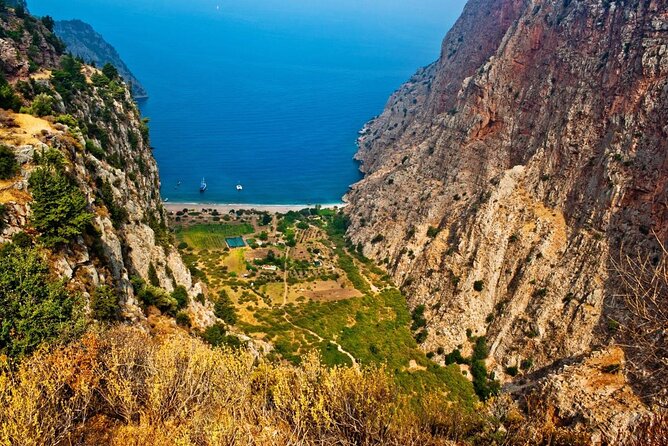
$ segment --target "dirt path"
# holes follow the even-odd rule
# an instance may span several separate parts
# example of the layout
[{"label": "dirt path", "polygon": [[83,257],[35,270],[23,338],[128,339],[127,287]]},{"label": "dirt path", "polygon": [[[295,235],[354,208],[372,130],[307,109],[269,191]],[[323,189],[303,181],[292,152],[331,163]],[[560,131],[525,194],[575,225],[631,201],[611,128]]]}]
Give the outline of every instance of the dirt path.
[{"label": "dirt path", "polygon": [[[316,338],[321,342],[327,341],[316,333],[306,328],[298,326],[291,321],[288,317],[287,313],[284,313],[283,317],[286,322],[296,329],[307,332]],[[330,343],[336,346],[338,351],[343,354],[347,356],[351,361],[354,367],[358,367],[358,363],[355,357],[350,353],[343,349],[343,348],[340,344],[333,340],[329,340]]]},{"label": "dirt path", "polygon": [[[283,279],[284,285],[283,303],[281,307],[285,307],[287,305],[288,287],[288,268],[287,268],[290,250],[289,246],[285,252],[284,275]],[[296,329],[304,331],[310,334],[322,342],[326,340],[316,333],[306,328],[298,326],[289,319],[287,312],[284,312],[283,317],[286,322]],[[358,365],[356,358],[350,353],[344,350],[342,346],[333,340],[329,340],[330,343],[334,344],[339,352],[347,356],[352,362],[353,366],[357,367]]]},{"label": "dirt path", "polygon": [[287,268],[290,249],[289,246],[286,250],[284,264],[284,273],[283,282],[284,286],[283,301],[282,307],[283,307],[287,304],[288,290],[288,268]]}]

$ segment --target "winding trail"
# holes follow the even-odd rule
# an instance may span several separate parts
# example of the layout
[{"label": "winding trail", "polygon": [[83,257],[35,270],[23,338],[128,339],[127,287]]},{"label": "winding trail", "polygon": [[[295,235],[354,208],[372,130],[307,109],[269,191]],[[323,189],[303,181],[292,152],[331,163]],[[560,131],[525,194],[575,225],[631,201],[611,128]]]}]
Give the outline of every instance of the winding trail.
[{"label": "winding trail", "polygon": [[[288,317],[287,313],[284,313],[283,317],[285,321],[293,327],[299,330],[304,331],[310,334],[316,338],[321,342],[325,342],[326,340],[316,333],[306,328],[297,325],[292,322]],[[358,363],[355,357],[350,353],[343,349],[343,348],[340,344],[333,340],[328,340],[328,342],[336,346],[338,351],[343,354],[347,356],[351,361],[354,367],[359,367]]]},{"label": "winding trail", "polygon": [[[284,270],[284,275],[283,279],[284,285],[283,302],[280,308],[284,308],[287,304],[288,288],[288,261],[290,249],[288,246],[285,253]],[[288,318],[288,314],[284,311],[283,317],[286,322],[294,328],[308,333],[316,338],[321,342],[327,341],[326,340],[316,333],[306,328],[296,325]],[[338,351],[348,357],[351,361],[354,367],[360,367],[355,357],[349,352],[343,349],[343,348],[340,344],[333,340],[327,340],[332,344],[336,346]]]},{"label": "winding trail", "polygon": [[284,274],[283,281],[284,285],[283,302],[281,307],[285,307],[287,303],[288,289],[288,269],[287,264],[288,266],[288,260],[290,249],[290,247],[287,247],[285,255],[284,266]]}]

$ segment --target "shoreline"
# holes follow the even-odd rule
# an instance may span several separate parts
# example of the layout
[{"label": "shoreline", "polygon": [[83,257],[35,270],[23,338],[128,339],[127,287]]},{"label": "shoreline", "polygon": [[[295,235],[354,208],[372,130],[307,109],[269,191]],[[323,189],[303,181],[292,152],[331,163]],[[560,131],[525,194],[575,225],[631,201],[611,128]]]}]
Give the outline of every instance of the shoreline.
[{"label": "shoreline", "polygon": [[170,202],[162,202],[164,208],[169,212],[177,212],[186,209],[190,211],[200,212],[204,209],[214,209],[223,214],[238,210],[277,213],[286,213],[292,211],[299,211],[306,208],[313,208],[318,205],[324,209],[342,209],[348,205],[342,202],[338,203],[322,204],[263,204],[241,203],[236,204],[204,203]]}]

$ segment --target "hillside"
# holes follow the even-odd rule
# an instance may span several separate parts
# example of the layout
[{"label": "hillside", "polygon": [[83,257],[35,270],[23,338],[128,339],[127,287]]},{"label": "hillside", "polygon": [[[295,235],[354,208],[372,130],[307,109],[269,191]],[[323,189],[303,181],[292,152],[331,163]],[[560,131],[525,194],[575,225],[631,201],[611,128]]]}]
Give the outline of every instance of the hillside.
[{"label": "hillside", "polygon": [[394,446],[665,444],[667,436],[665,342],[668,266],[666,259],[666,176],[668,84],[668,5],[657,2],[536,1],[472,0],[445,40],[441,60],[420,71],[390,99],[387,110],[364,128],[358,155],[367,176],[351,190],[345,210],[316,207],[280,215],[246,210],[188,209],[166,212],[161,199],[158,168],[151,149],[148,121],[141,118],[129,88],[115,69],[93,67],[68,54],[49,17],[35,18],[22,9],[0,5],[0,405],[0,446],[128,445],[187,446],[243,445]]},{"label": "hillside", "polygon": [[[627,355],[618,363],[638,394],[651,404],[667,404],[665,339],[655,335],[666,322],[663,310],[668,302],[664,265],[668,238],[668,129],[665,125],[668,114],[668,4],[658,1],[643,2],[470,0],[461,17],[444,40],[440,60],[418,72],[391,97],[384,112],[365,127],[357,154],[366,177],[350,191],[346,210],[352,221],[347,235],[371,258],[384,263],[413,306],[425,305],[428,333],[425,349],[445,352],[435,359],[442,361],[471,335],[486,335],[491,345],[492,367],[510,391],[531,383],[551,387],[538,379],[550,375],[560,381],[568,368],[582,365],[590,355],[610,354],[609,345],[619,344]],[[582,392],[580,408],[568,406],[565,395],[555,395],[560,412],[609,427],[624,418],[616,408],[599,412],[615,395],[623,400],[629,389],[605,386]],[[653,292],[627,288],[629,275],[648,285]],[[637,407],[636,396],[626,399],[632,418]],[[590,392],[608,392],[606,399],[597,401]],[[638,290],[641,300],[624,299]]]},{"label": "hillside", "polygon": [[[143,308],[149,295],[170,300],[169,294],[181,289],[188,296],[178,307],[187,307],[196,326],[211,325],[213,316],[203,304],[189,299],[201,293],[201,287],[193,282],[189,272],[171,243],[160,198],[158,170],[150,148],[147,123],[141,119],[134,101],[120,78],[110,78],[100,71],[62,54],[64,46],[51,32],[53,22],[47,18],[40,20],[27,15],[18,18],[10,8],[0,11],[2,71],[0,137],[3,170],[0,188],[2,211],[0,242],[7,243],[4,260],[10,261],[15,255],[34,256],[36,269],[46,260],[55,277],[64,278],[67,290],[92,304],[102,293],[116,309],[106,315],[112,319],[124,319],[142,323],[147,319]],[[3,321],[7,335],[21,325],[17,315],[4,314]],[[4,281],[2,299],[11,301],[17,285]],[[12,278],[11,268],[24,266],[3,263],[5,281]],[[32,339],[21,354],[31,351],[37,339]],[[3,342],[0,352],[7,353],[13,348]],[[26,337],[32,336],[31,325],[26,323]],[[156,288],[141,286],[140,280]],[[26,310],[17,305],[18,313]]]},{"label": "hillside", "polygon": [[103,36],[96,32],[91,25],[79,20],[71,20],[67,21],[56,21],[54,31],[57,36],[64,42],[69,52],[78,57],[82,58],[86,62],[102,68],[107,62],[116,67],[122,77],[130,87],[133,96],[137,98],[143,98],[148,96],[147,92],[122,59],[115,48],[104,39]]}]

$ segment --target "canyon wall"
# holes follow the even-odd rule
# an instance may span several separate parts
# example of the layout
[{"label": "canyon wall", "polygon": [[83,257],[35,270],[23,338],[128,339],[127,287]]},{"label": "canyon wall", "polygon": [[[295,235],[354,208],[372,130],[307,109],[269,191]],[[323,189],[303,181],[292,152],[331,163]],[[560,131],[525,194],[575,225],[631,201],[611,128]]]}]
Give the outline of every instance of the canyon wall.
[{"label": "canyon wall", "polygon": [[424,349],[448,353],[457,347],[466,350],[471,336],[487,336],[496,375],[506,382],[522,380],[507,373],[525,367],[525,374],[558,368],[610,343],[622,324],[633,328],[634,320],[620,301],[615,266],[620,254],[639,252],[657,264],[668,235],[668,9],[666,1],[522,0],[471,0],[443,43],[439,61],[419,71],[391,97],[384,112],[363,129],[357,156],[366,176],[346,195],[351,223],[348,234],[354,243],[363,245],[365,255],[382,262],[405,291],[411,306],[425,305],[429,333]]}]

